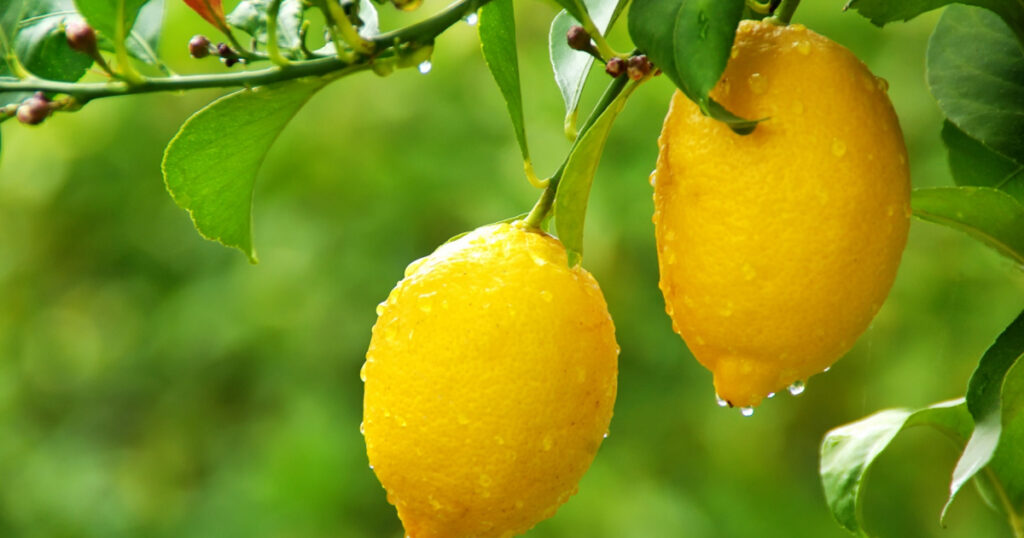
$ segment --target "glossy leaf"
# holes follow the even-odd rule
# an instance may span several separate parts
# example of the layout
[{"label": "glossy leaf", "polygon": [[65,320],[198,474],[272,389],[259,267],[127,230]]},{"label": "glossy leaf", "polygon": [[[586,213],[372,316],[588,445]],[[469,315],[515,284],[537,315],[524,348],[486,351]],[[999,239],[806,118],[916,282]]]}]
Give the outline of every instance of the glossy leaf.
[{"label": "glossy leaf", "polygon": [[967,135],[1002,155],[1019,163],[1024,163],[1024,56],[1013,33],[997,15],[985,9],[955,5],[947,8],[938,22],[930,39],[927,54],[928,81],[931,91],[947,118]]},{"label": "glossy leaf", "polygon": [[76,81],[82,77],[93,62],[89,56],[73,50],[69,46],[63,30],[64,25],[72,20],[82,20],[75,11],[73,2],[69,0],[41,0],[29,3],[14,39],[16,53],[24,66],[36,76],[47,79],[65,81]]},{"label": "glossy leaf", "polygon": [[973,427],[971,416],[963,399],[957,399],[914,411],[903,409],[884,410],[853,423],[832,430],[826,434],[821,447],[820,462],[820,474],[828,506],[836,520],[846,529],[859,535],[865,535],[861,509],[862,488],[869,468],[900,432],[909,427],[924,425],[933,427],[944,433],[959,446],[963,446]]},{"label": "glossy leaf", "polygon": [[710,99],[709,93],[719,81],[728,61],[736,30],[745,6],[744,0],[634,0],[629,15],[629,32],[636,45],[706,114],[729,125],[738,133],[745,134],[753,130],[754,122],[738,117]]},{"label": "glossy leaf", "polygon": [[184,0],[184,2],[204,19],[216,28],[221,29],[225,28],[225,16],[222,4],[222,0]]},{"label": "glossy leaf", "polygon": [[[231,25],[244,31],[252,36],[261,44],[266,44],[268,39],[267,28],[267,9],[272,0],[242,0],[228,16],[227,20]],[[301,45],[299,33],[303,18],[303,9],[301,0],[282,0],[279,7],[277,23],[277,41],[281,48],[293,51],[298,51]]]},{"label": "glossy leaf", "polygon": [[949,497],[943,512],[943,518],[960,488],[990,462],[1000,442],[1003,423],[1002,390],[1007,373],[1024,354],[1024,312],[1022,312],[985,353],[971,377],[965,401],[975,423],[975,428],[954,470]]},{"label": "glossy leaf", "polygon": [[[581,23],[566,11],[561,11],[553,20],[549,34],[549,52],[555,79],[565,104],[567,115],[575,114],[587,76],[594,61],[593,56],[584,52],[575,50],[569,47],[566,38],[569,28]],[[619,0],[587,0],[586,5],[594,23],[601,32],[605,32],[618,12]]]},{"label": "glossy leaf", "polygon": [[479,34],[484,58],[503,95],[524,160],[530,160],[524,124],[522,97],[516,41],[515,23],[512,0],[495,0],[482,7],[479,12]]},{"label": "glossy leaf", "polygon": [[942,128],[942,138],[948,150],[949,163],[954,179],[958,185],[991,187],[1003,190],[1012,195],[1019,201],[1024,203],[1024,165],[1015,162],[993,151],[980,142],[968,136],[947,120]]},{"label": "glossy leaf", "polygon": [[624,107],[629,95],[638,86],[631,83],[623,90],[585,133],[578,140],[568,159],[557,188],[554,206],[556,230],[558,235],[568,252],[569,266],[575,266],[581,261],[583,250],[583,235],[586,212],[591,186],[608,137],[615,119]]},{"label": "glossy leaf", "polygon": [[303,80],[235,92],[213,102],[188,119],[166,149],[163,162],[163,174],[168,191],[179,206],[188,211],[196,228],[203,237],[242,250],[255,264],[256,258],[251,231],[251,203],[256,174],[267,152],[283,128],[312,95],[325,84],[319,80]]},{"label": "glossy leaf", "polygon": [[1024,519],[1024,460],[1021,456],[1024,445],[1024,361],[1018,360],[1007,372],[1002,384],[1001,419],[1002,427],[998,446],[989,465],[998,481],[1008,506],[1003,506],[1004,511],[1008,509],[1015,510],[1017,519]]},{"label": "glossy leaf", "polygon": [[913,191],[911,199],[914,215],[921,219],[946,225],[965,232],[1010,258],[1018,264],[1024,264],[1024,206],[1009,194],[996,189],[985,187],[942,187],[917,189]]}]

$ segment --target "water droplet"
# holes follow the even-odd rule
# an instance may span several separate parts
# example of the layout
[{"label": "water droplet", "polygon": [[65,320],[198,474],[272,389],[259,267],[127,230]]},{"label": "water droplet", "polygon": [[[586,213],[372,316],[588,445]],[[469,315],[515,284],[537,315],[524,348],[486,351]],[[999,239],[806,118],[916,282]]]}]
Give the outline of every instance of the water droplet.
[{"label": "water droplet", "polygon": [[539,294],[544,301],[547,302],[552,302],[553,298],[553,294],[551,292],[546,290],[542,290]]},{"label": "water droplet", "polygon": [[801,39],[797,42],[795,46],[798,52],[803,55],[809,55],[811,51],[811,45],[809,41]]},{"label": "water droplet", "polygon": [[359,430],[360,434],[365,435],[365,429],[364,424],[362,421],[359,426]]},{"label": "water droplet", "polygon": [[549,451],[552,449],[553,445],[553,441],[550,435],[546,435],[543,439],[542,443],[544,451]]},{"label": "water droplet", "polygon": [[606,431],[603,435],[603,439],[607,439],[610,435],[610,433]]},{"label": "water droplet", "polygon": [[360,369],[359,375],[361,380],[361,381],[365,383],[367,379],[366,372],[367,364],[368,363],[364,362]]},{"label": "water droplet", "polygon": [[748,79],[748,84],[752,92],[756,94],[763,94],[767,88],[767,84],[765,79],[760,73],[752,73]]},{"label": "water droplet", "polygon": [[716,393],[715,396],[717,405],[720,407],[727,407],[730,405],[729,404],[726,400],[722,398]]},{"label": "water droplet", "polygon": [[796,381],[788,387],[788,390],[791,395],[795,396],[799,395],[803,393],[805,389],[805,382],[801,380]]},{"label": "water droplet", "polygon": [[370,464],[369,467],[370,470],[374,470],[374,465]]},{"label": "water droplet", "polygon": [[841,157],[846,154],[847,149],[846,144],[841,140],[834,138],[832,142],[831,150],[833,154],[837,157]]},{"label": "water droplet", "polygon": [[382,315],[386,304],[385,302],[382,302],[377,305],[375,310],[377,315],[378,316]]},{"label": "water droplet", "polygon": [[889,88],[889,84],[888,84],[887,80],[881,77],[876,77],[875,80],[877,88],[883,92],[887,92]]},{"label": "water droplet", "polygon": [[823,370],[823,373],[828,371],[831,370],[831,366],[827,367]]},{"label": "water droplet", "polygon": [[731,49],[730,54],[730,58],[733,59],[737,58],[739,54],[739,49],[735,47]]},{"label": "water droplet", "polygon": [[465,23],[469,25],[469,26],[473,26],[477,24],[478,20],[478,13],[474,12],[468,15],[463,19]]},{"label": "water droplet", "polygon": [[740,408],[741,415],[745,417],[749,417],[753,415],[754,413],[754,409],[755,408],[747,406],[749,407],[744,407]]},{"label": "water droplet", "polygon": [[430,60],[425,60],[419,64],[417,68],[420,73],[425,75],[430,72],[432,68],[432,64]]},{"label": "water droplet", "polygon": [[652,187],[656,187],[656,171],[652,171],[650,175],[649,176],[649,182]]},{"label": "water droplet", "polygon": [[386,341],[390,343],[394,343],[397,335],[397,328],[393,325],[388,325],[384,330],[384,334]]},{"label": "water droplet", "polygon": [[775,392],[769,392],[766,397],[769,399],[774,398],[776,394]]}]

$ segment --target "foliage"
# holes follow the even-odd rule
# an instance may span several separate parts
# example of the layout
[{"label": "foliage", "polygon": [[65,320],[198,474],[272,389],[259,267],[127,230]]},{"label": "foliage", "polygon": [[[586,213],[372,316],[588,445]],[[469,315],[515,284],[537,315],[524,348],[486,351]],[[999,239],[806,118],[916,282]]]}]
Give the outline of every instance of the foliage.
[{"label": "foliage", "polygon": [[[152,214],[133,206],[138,202],[127,195],[142,187],[125,182],[130,175],[118,170],[133,154],[148,155],[134,140],[113,152],[109,161],[66,146],[100,149],[88,138],[59,144],[59,129],[72,125],[74,116],[53,120],[53,133],[24,135],[21,128],[5,122],[6,170],[24,166],[31,155],[46,163],[55,159],[18,141],[22,137],[47,136],[46,151],[70,152],[69,162],[86,163],[90,174],[71,172],[78,179],[108,178],[125,192],[92,181],[53,187],[59,195],[46,191],[48,178],[34,185],[29,179],[58,177],[55,173],[6,172],[4,179],[32,194],[12,195],[5,203],[11,215],[20,215],[17,201],[39,196],[54,203],[55,212],[68,211],[49,222],[30,220],[47,233],[22,228],[18,216],[6,216],[2,233],[13,249],[8,261],[0,262],[0,282],[6,298],[0,316],[0,348],[21,362],[0,364],[0,428],[17,433],[0,442],[0,470],[9,486],[0,488],[0,535],[38,526],[41,535],[93,532],[39,512],[25,503],[44,503],[42,492],[47,490],[48,462],[62,462],[81,494],[47,502],[81,503],[85,508],[104,496],[95,479],[87,476],[119,449],[98,448],[86,431],[95,426],[115,431],[120,421],[134,428],[122,445],[133,448],[135,456],[122,461],[130,488],[141,488],[152,506],[110,509],[143,514],[136,523],[104,521],[107,527],[93,527],[104,534],[195,534],[195,528],[213,529],[214,514],[231,510],[217,507],[237,489],[246,489],[244,474],[233,474],[239,466],[249,465],[290,476],[297,474],[327,492],[316,498],[336,500],[347,495],[314,476],[301,475],[316,467],[293,469],[287,461],[296,451],[342,474],[347,464],[317,451],[353,443],[349,437],[339,437],[333,426],[340,419],[303,399],[301,390],[277,384],[290,371],[276,365],[274,349],[261,349],[261,332],[270,327],[275,339],[271,345],[310,358],[337,344],[333,328],[316,321],[316,341],[288,344],[281,323],[294,330],[331,310],[323,302],[294,286],[311,280],[300,271],[273,265],[275,288],[254,293],[255,300],[266,301],[250,314],[245,303],[233,303],[231,291],[255,291],[249,277],[231,272],[220,254],[190,250],[185,259],[200,266],[193,269],[174,257],[174,248],[152,246],[177,235],[173,215],[159,215],[159,226],[150,226]],[[526,142],[526,112],[545,103],[530,103],[535,94],[522,88],[533,83],[531,63],[541,52],[526,39],[518,41],[511,1],[461,0],[425,18],[390,31],[380,31],[391,21],[368,1],[340,2],[239,1],[226,16],[219,1],[185,2],[196,11],[188,23],[202,24],[203,19],[224,36],[226,51],[215,53],[225,65],[202,74],[176,76],[168,67],[176,58],[169,50],[184,50],[183,43],[163,43],[171,33],[164,21],[165,9],[178,10],[180,3],[157,0],[1,0],[0,5],[0,48],[6,60],[0,64],[0,121],[15,118],[19,104],[39,90],[44,93],[59,116],[85,108],[117,116],[96,100],[151,92],[229,88],[236,91],[211,103],[186,121],[167,148],[164,158],[165,183],[175,202],[189,211],[200,234],[237,248],[254,260],[252,193],[270,193],[271,207],[282,207],[281,190],[299,198],[302,187],[257,187],[260,167],[288,122],[318,90],[333,80],[364,71],[386,76],[401,68],[429,69],[435,38],[462,19],[480,13],[479,33],[487,62],[506,101],[528,177],[545,189],[527,220],[540,226],[554,215],[554,226],[570,251],[572,263],[578,263],[583,251],[585,217],[605,231],[621,226],[617,242],[595,237],[586,238],[595,263],[613,273],[640,269],[614,269],[607,261],[610,250],[626,259],[638,252],[623,239],[640,237],[625,223],[629,205],[613,195],[623,189],[609,182],[591,203],[591,189],[602,154],[608,172],[631,172],[651,166],[617,148],[632,147],[627,139],[616,137],[611,125],[628,98],[638,100],[636,89],[641,83],[668,90],[668,82],[651,81],[652,72],[628,83],[624,76],[612,81],[588,118],[577,128],[576,119],[579,104],[591,96],[585,86],[595,55],[565,47],[563,39],[568,28],[578,24],[589,32],[601,61],[646,54],[667,78],[710,115],[729,124],[739,132],[751,132],[762,118],[738,118],[707,97],[723,71],[738,19],[753,16],[758,2],[682,0],[621,2],[603,0],[557,0],[564,11],[553,15],[548,51],[566,112],[565,130],[572,140],[555,172],[545,182],[534,177],[532,160],[558,158],[543,130],[532,135],[534,154],[529,153]],[[912,197],[917,217],[962,230],[1020,264],[1024,259],[1024,153],[1020,103],[1024,103],[1024,21],[1024,8],[1012,0],[977,0],[958,6],[942,0],[883,2],[879,0],[851,0],[848,6],[878,25],[916,18],[933,9],[945,8],[934,28],[927,52],[928,86],[945,116],[942,134],[956,186],[941,186],[941,181],[914,179],[920,187]],[[861,492],[868,468],[898,434],[914,424],[940,426],[964,450],[950,484],[949,503],[967,481],[975,481],[985,497],[1020,533],[1024,478],[1018,453],[1024,444],[1022,426],[1024,383],[1018,348],[1023,332],[1019,316],[984,354],[973,374],[963,403],[926,406],[915,412],[905,409],[884,411],[828,433],[821,449],[822,478],[831,510],[845,528],[862,532],[865,524],[858,516],[864,502]],[[493,201],[505,214],[494,214],[468,204],[472,197],[457,198],[465,203],[454,231],[438,224],[454,217],[439,216],[439,210],[452,207],[449,195],[390,181],[395,193],[378,186],[365,187],[394,202],[394,208],[376,218],[336,221],[372,238],[386,236],[395,253],[362,237],[351,257],[372,252],[375,263],[395,265],[395,259],[439,241],[457,230],[522,211]],[[420,135],[373,131],[380,139],[351,144],[338,140],[335,130],[326,128],[308,139],[286,138],[296,155],[282,156],[263,175],[301,179],[318,172],[306,159],[319,160],[334,173],[344,170],[346,180],[359,174],[380,178],[388,174],[409,175],[417,170],[405,160],[410,153],[419,157],[409,162],[445,161],[408,148],[419,143],[442,152],[455,148],[429,145],[443,135],[426,134],[421,124],[403,123],[402,127]],[[203,436],[232,425],[232,401],[247,408],[268,400],[280,406],[278,419],[295,429],[290,437],[274,437],[257,448],[252,460],[231,461],[218,447],[204,444]],[[316,222],[302,220],[307,229],[289,229],[295,236],[284,237],[272,228],[268,235],[282,256],[309,261],[309,253],[341,248]],[[116,355],[124,362],[132,353],[158,361],[157,377],[173,388],[166,401],[154,396],[162,389],[145,366],[131,366],[103,375],[85,363]],[[83,18],[100,33],[96,58],[70,48],[63,34],[67,22]],[[56,307],[36,311],[27,306],[60,288],[61,282],[82,281],[86,287],[90,278],[111,288],[91,287],[87,298],[70,295],[51,298]],[[323,376],[324,372],[308,364],[303,367],[316,402],[344,405]],[[644,327],[647,319],[637,314],[639,321],[623,323],[623,349],[640,348],[659,339]],[[354,117],[365,119],[364,130],[375,124],[365,108],[386,116],[368,90],[364,101],[332,94]],[[123,338],[159,333],[158,350],[136,341],[121,344],[120,354],[91,353],[88,342],[111,342]],[[282,323],[275,306],[288,296],[300,296],[318,306],[305,305],[298,317]],[[610,294],[609,301],[625,311],[634,301],[645,302],[646,311],[652,310],[647,292],[623,286],[621,294]],[[374,271],[350,269],[346,276],[356,283],[344,289],[351,301],[367,300],[358,284],[381,276]],[[660,397],[643,402],[683,404],[670,395],[677,389],[655,375],[643,378]],[[331,282],[336,267],[351,265],[345,256],[329,258],[334,265],[318,265],[310,286]],[[207,487],[218,492],[213,498],[195,489],[199,505],[190,505],[186,495],[168,485],[187,476],[192,482],[182,488]],[[627,422],[645,414],[642,404],[626,408],[617,421],[624,430],[638,429],[637,424],[658,428],[653,422]],[[158,436],[187,440],[195,446],[178,446],[194,469],[167,467],[174,459],[175,442],[164,444]],[[139,482],[137,469],[162,472],[174,479],[159,486]],[[365,327],[367,318],[332,300],[329,306],[347,312],[346,325]],[[100,230],[128,246],[114,250],[82,227]],[[850,417],[822,411],[812,423],[822,428]],[[433,223],[437,226],[413,232],[430,237],[404,238],[415,213],[418,223]],[[69,369],[57,363],[46,363],[47,357],[91,357]],[[238,320],[257,317],[235,341],[232,326],[223,319]],[[609,461],[623,461],[644,452],[636,446],[613,453]],[[664,367],[652,353],[640,350],[642,369]],[[638,48],[624,55],[610,48],[609,42],[618,39]],[[366,523],[359,532],[378,536],[387,523]],[[119,280],[122,274],[145,275],[136,296],[132,282]],[[176,520],[181,513],[203,514],[189,524],[160,524]],[[244,521],[222,522],[240,534],[253,534]],[[664,495],[683,504],[704,502],[678,492]],[[741,522],[724,522],[734,535],[750,535]],[[530,24],[517,32],[533,38],[538,15],[530,14]],[[260,438],[255,433],[237,432],[232,439],[240,444]],[[462,93],[463,103],[447,109],[462,115],[465,103],[481,96]],[[224,371],[208,371],[211,366],[195,357],[218,358]],[[119,409],[135,407],[136,416],[112,421]],[[667,431],[662,434],[681,449],[694,447]],[[142,129],[148,125],[114,117],[106,121]],[[138,176],[155,169],[158,157],[150,155],[149,168],[130,168]],[[615,472],[599,465],[595,481],[607,480]],[[155,298],[157,320],[146,319],[151,311],[143,297]],[[231,302],[231,308],[206,310],[217,298]],[[688,520],[689,528],[712,527],[696,515]],[[300,521],[304,508],[292,505],[288,521]],[[477,187],[465,191],[487,199],[491,187]],[[287,486],[287,477],[263,477],[268,484]],[[615,32],[615,23],[624,16],[628,37]],[[304,257],[283,246],[293,242],[308,250]],[[939,254],[934,250],[932,264],[956,263]],[[710,480],[698,487],[713,498],[716,492]],[[258,418],[246,414],[246,428],[260,428]],[[486,159],[488,167],[476,169],[477,175],[494,174],[493,163]],[[430,115],[420,118],[438,124],[453,118]],[[352,195],[352,186],[331,186],[332,191]],[[625,400],[641,393],[626,382]],[[322,43],[309,43],[321,28],[327,33]],[[364,208],[344,201],[343,208],[361,214]],[[40,447],[43,461],[30,460],[33,447]],[[258,357],[259,365],[245,365],[240,356]],[[95,320],[112,315],[111,326],[97,326]],[[715,427],[705,424],[671,422],[679,427]],[[97,408],[90,408],[90,395],[103,395]],[[989,312],[979,323],[993,323],[999,315]],[[77,517],[103,519],[83,508]],[[454,79],[446,79],[448,92],[461,87]],[[448,177],[448,169],[432,164],[438,176]],[[351,149],[360,145],[380,152],[371,154]],[[144,208],[160,207],[155,198],[149,197]],[[154,116],[152,109],[135,108],[144,117]],[[135,236],[153,228],[153,235],[144,240]],[[207,420],[194,417],[212,410],[215,416]],[[335,211],[313,211],[322,220]],[[687,474],[700,474],[700,467],[685,467]],[[84,408],[81,416],[68,414],[76,406]],[[248,506],[262,506],[261,501],[250,496]],[[704,504],[702,508],[717,514],[722,509]],[[360,345],[346,345],[346,353],[353,354]],[[824,27],[837,15],[818,19]],[[260,381],[270,388],[270,395],[261,393]],[[986,289],[1000,289],[1006,284],[993,282]],[[173,407],[182,406],[192,411],[177,414]],[[390,80],[378,84],[375,88],[401,83]],[[28,462],[22,470],[7,462]],[[105,292],[117,306],[107,308]],[[759,511],[762,518],[785,517]],[[584,526],[583,517],[565,519]],[[20,502],[15,490],[29,492]],[[643,528],[636,518],[629,518],[637,530]],[[651,118],[653,106],[640,109]],[[336,151],[344,161],[329,161]],[[350,498],[347,505],[366,508]],[[270,222],[283,223],[268,211]],[[681,482],[694,477],[671,475]],[[288,500],[265,492],[279,503]],[[329,528],[332,522],[308,523]],[[928,308],[914,311],[927,318]],[[983,327],[975,327],[975,344]],[[503,137],[490,135],[494,146]],[[918,265],[914,274],[929,274]],[[670,463],[659,458],[659,470]],[[55,340],[46,337],[51,330],[58,336]],[[260,382],[238,377],[254,375]],[[116,315],[118,308],[133,315]],[[186,349],[173,349],[184,340]],[[380,225],[380,229],[368,229],[369,223]],[[906,405],[921,404],[910,397]],[[553,14],[545,13],[544,27]],[[346,385],[345,394],[358,390]],[[408,102],[425,100],[420,94]],[[114,323],[129,327],[120,332]],[[71,459],[73,453],[90,455]],[[977,252],[971,259],[986,259]],[[540,528],[538,534],[556,532]],[[10,414],[8,409],[29,410]],[[135,247],[147,253],[128,252]],[[905,403],[883,400],[886,405]],[[307,149],[319,147],[321,155]],[[120,222],[120,232],[110,222]],[[938,381],[919,390],[934,388]],[[465,138],[467,146],[477,138]],[[353,141],[366,138],[352,134]],[[197,464],[194,456],[205,454]],[[920,330],[919,340],[929,333]],[[186,383],[195,378],[195,388]]]}]

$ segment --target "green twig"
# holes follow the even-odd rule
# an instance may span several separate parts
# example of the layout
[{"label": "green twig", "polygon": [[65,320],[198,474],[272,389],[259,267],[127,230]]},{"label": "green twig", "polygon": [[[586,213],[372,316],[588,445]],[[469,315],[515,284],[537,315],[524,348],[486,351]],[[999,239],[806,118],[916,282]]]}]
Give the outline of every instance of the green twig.
[{"label": "green twig", "polygon": [[524,220],[525,226],[537,229],[551,210],[559,182],[571,155],[585,135],[601,115],[615,100],[625,88],[629,78],[625,76],[619,76],[612,81],[591,113],[580,130],[578,135],[568,151],[565,159],[553,176],[549,180],[547,186],[534,206]]},{"label": "green twig", "polygon": [[999,501],[1006,515],[1015,538],[1024,538],[1024,518],[1011,503],[1002,484],[992,471],[990,467],[985,467],[984,473],[990,485],[997,495]]},{"label": "green twig", "polygon": [[2,27],[0,27],[0,51],[4,53],[4,58],[9,68],[14,75],[19,78],[29,78],[31,74],[21,63],[17,56],[12,43],[6,34]]},{"label": "green twig", "polygon": [[127,43],[129,24],[127,20],[126,5],[126,0],[118,0],[116,10],[116,20],[114,41],[115,51],[118,64],[118,69],[121,76],[130,83],[135,84],[141,83],[146,79],[137,71],[132,63],[127,47]]},{"label": "green twig", "polygon": [[353,73],[370,69],[372,62],[409,55],[411,50],[420,50],[433,41],[435,37],[490,0],[460,0],[430,18],[410,26],[373,38],[374,54],[364,57],[352,62],[344,62],[333,56],[293,62],[285,65],[258,70],[213,74],[145,78],[132,82],[123,80],[95,83],[63,82],[37,78],[26,72],[24,80],[12,81],[0,81],[0,92],[28,92],[41,91],[64,94],[73,97],[80,105],[94,99],[124,95],[170,91],[180,91],[205,88],[251,87],[313,76],[341,77]]},{"label": "green twig", "polygon": [[789,24],[801,0],[782,0],[782,1],[772,17],[765,19],[765,21],[777,25],[784,26]]},{"label": "green twig", "polygon": [[267,44],[266,48],[270,61],[279,66],[287,65],[289,61],[281,55],[278,43],[277,31],[278,27],[277,21],[281,4],[281,0],[271,0],[266,12],[267,18]]}]

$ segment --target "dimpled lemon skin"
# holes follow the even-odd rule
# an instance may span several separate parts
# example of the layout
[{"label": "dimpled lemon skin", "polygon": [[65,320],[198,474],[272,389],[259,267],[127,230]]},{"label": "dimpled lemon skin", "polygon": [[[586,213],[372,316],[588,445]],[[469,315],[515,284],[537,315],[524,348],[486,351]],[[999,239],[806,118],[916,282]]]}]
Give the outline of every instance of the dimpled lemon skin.
[{"label": "dimpled lemon skin", "polygon": [[712,371],[718,396],[735,406],[757,406],[763,397],[824,370],[849,350],[883,303],[896,274],[909,227],[909,177],[904,140],[883,79],[876,78],[849,50],[799,25],[780,27],[746,20],[740,25],[726,71],[711,95],[731,111],[745,118],[767,118],[748,136],[736,135],[725,125],[702,115],[696,106],[677,91],[660,136],[658,166],[652,177],[661,289],[674,326],[699,362]]},{"label": "dimpled lemon skin", "polygon": [[616,393],[618,348],[606,304],[595,279],[581,267],[569,268],[565,249],[558,240],[517,223],[483,227],[443,246],[407,267],[406,274],[379,309],[364,369],[364,432],[369,460],[410,538],[515,537],[549,516],[576,491],[576,485],[590,465],[608,429]]}]

